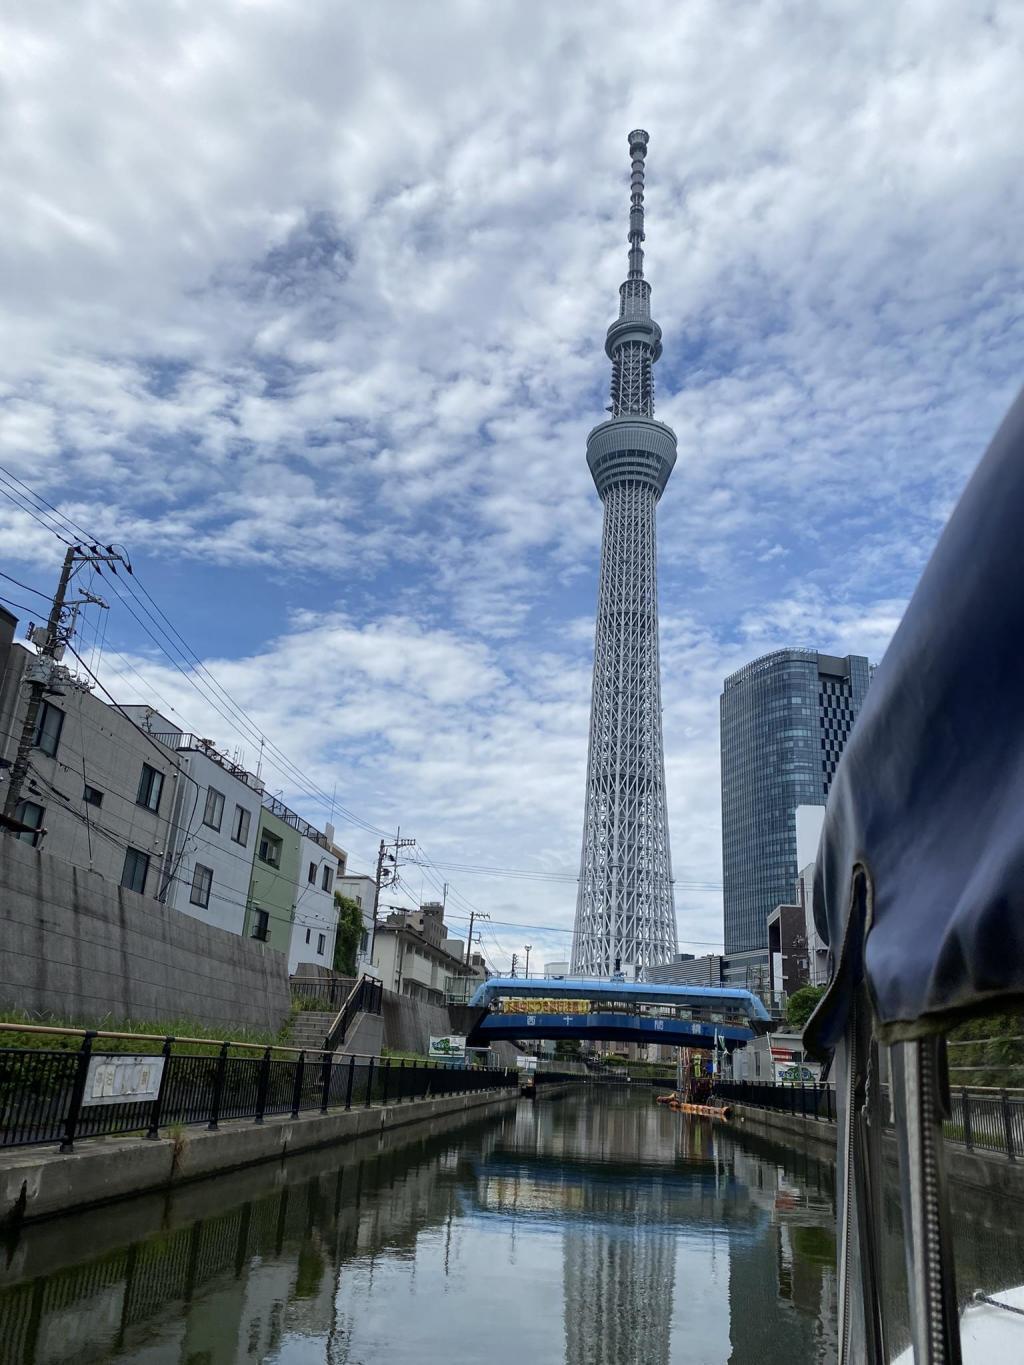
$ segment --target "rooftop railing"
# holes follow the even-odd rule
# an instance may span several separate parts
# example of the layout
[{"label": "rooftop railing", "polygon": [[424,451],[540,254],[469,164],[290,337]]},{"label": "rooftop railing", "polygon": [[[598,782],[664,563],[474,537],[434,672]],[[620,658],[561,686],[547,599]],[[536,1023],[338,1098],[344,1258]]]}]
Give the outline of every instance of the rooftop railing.
[{"label": "rooftop railing", "polygon": [[261,779],[250,773],[243,767],[231,760],[217,749],[211,740],[189,733],[170,732],[153,734],[152,738],[166,747],[176,751],[189,750],[200,752],[260,795],[264,793],[264,785]]},{"label": "rooftop railing", "polygon": [[262,805],[285,823],[305,837],[317,843],[329,852],[331,846],[327,836],[306,821],[281,802],[276,798],[264,792],[262,796]]}]

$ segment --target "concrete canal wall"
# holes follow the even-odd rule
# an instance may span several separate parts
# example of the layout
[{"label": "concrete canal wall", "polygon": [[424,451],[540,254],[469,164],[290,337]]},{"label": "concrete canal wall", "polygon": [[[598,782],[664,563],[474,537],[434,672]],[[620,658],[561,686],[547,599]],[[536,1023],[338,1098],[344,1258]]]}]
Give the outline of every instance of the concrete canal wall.
[{"label": "concrete canal wall", "polygon": [[[997,1152],[988,1153],[969,1151],[954,1142],[945,1145],[947,1171],[951,1182],[957,1185],[1024,1200],[1024,1166]],[[795,1139],[800,1146],[809,1146],[818,1154],[836,1159],[836,1125],[824,1119],[794,1115],[743,1105],[732,1104],[733,1117],[729,1125],[741,1131],[746,1130],[770,1135],[779,1139]],[[883,1139],[886,1158],[895,1163],[897,1159],[895,1138],[887,1133]]]},{"label": "concrete canal wall", "polygon": [[63,1155],[50,1148],[17,1149],[0,1155],[0,1227],[16,1225],[157,1190],[168,1190],[194,1180],[264,1162],[278,1162],[293,1154],[382,1133],[419,1122],[443,1119],[455,1126],[466,1117],[481,1118],[519,1102],[517,1089],[484,1091],[304,1117],[272,1117],[261,1125],[239,1121],[225,1124],[214,1132],[190,1127],[177,1136],[150,1140],[143,1138],[95,1138],[82,1141],[73,1153]]},{"label": "concrete canal wall", "polygon": [[278,1029],[291,1012],[286,956],[254,940],[209,925],[12,838],[4,838],[0,850],[0,1006],[79,1021],[111,1018],[122,1021],[193,1019],[211,1027]]},{"label": "concrete canal wall", "polygon": [[[440,1037],[454,1033],[461,1034],[467,1031],[467,1018],[475,1016],[479,1011],[469,1012],[462,1006],[448,1006],[414,999],[385,989],[383,996],[383,1046],[392,1052],[426,1054],[431,1036]],[[509,1042],[496,1042],[490,1046],[500,1066],[513,1066],[519,1049]]]}]

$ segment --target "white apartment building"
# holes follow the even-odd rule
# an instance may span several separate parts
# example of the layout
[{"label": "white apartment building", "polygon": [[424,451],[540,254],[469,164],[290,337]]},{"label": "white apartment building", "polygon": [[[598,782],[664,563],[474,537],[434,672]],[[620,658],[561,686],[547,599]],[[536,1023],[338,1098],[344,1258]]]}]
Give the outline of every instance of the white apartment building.
[{"label": "white apartment building", "polygon": [[263,789],[263,782],[218,752],[208,740],[177,731],[154,734],[157,741],[175,752],[183,777],[178,784],[173,816],[173,836],[165,860],[166,903],[185,913],[233,933],[243,934]]},{"label": "white apartment building", "polygon": [[332,968],[337,924],[337,909],[334,899],[339,864],[337,854],[300,831],[299,872],[299,887],[296,895],[289,948],[289,973],[295,973],[300,963]]},{"label": "white apartment building", "polygon": [[808,964],[808,982],[815,986],[827,984],[829,977],[828,946],[816,931],[813,912],[813,886],[817,853],[824,821],[825,807],[800,805],[796,808],[795,819],[797,842],[798,888],[799,903],[804,911]]},{"label": "white apartment building", "polygon": [[371,944],[373,936],[373,911],[376,886],[374,878],[364,874],[350,874],[346,872],[337,878],[337,889],[341,895],[353,900],[360,906],[363,922],[363,933],[357,953],[356,971],[358,975],[372,968],[371,953]]},{"label": "white apartment building", "polygon": [[378,923],[374,943],[374,961],[386,989],[417,999],[443,1005],[455,987],[463,982],[475,984],[479,978],[473,967],[467,967],[463,957],[464,944],[446,938],[442,905],[430,902],[416,911],[390,914],[385,921]]}]

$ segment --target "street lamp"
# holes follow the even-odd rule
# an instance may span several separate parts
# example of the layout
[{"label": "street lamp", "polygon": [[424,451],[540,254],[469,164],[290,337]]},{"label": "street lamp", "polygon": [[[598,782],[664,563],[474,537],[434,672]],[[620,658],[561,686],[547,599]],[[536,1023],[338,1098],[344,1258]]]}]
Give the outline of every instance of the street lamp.
[{"label": "street lamp", "polygon": [[529,979],[529,957],[532,945],[524,945],[526,957],[525,958],[525,978]]}]

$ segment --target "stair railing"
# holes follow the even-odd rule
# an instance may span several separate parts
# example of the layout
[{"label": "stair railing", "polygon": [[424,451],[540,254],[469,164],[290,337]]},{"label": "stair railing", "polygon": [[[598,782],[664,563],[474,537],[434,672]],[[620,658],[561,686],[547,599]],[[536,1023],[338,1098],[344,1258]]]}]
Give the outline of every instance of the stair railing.
[{"label": "stair railing", "polygon": [[334,1051],[344,1043],[349,1028],[359,1013],[381,1014],[383,986],[381,982],[368,976],[363,976],[352,990],[328,1029],[323,1046],[325,1050]]}]

